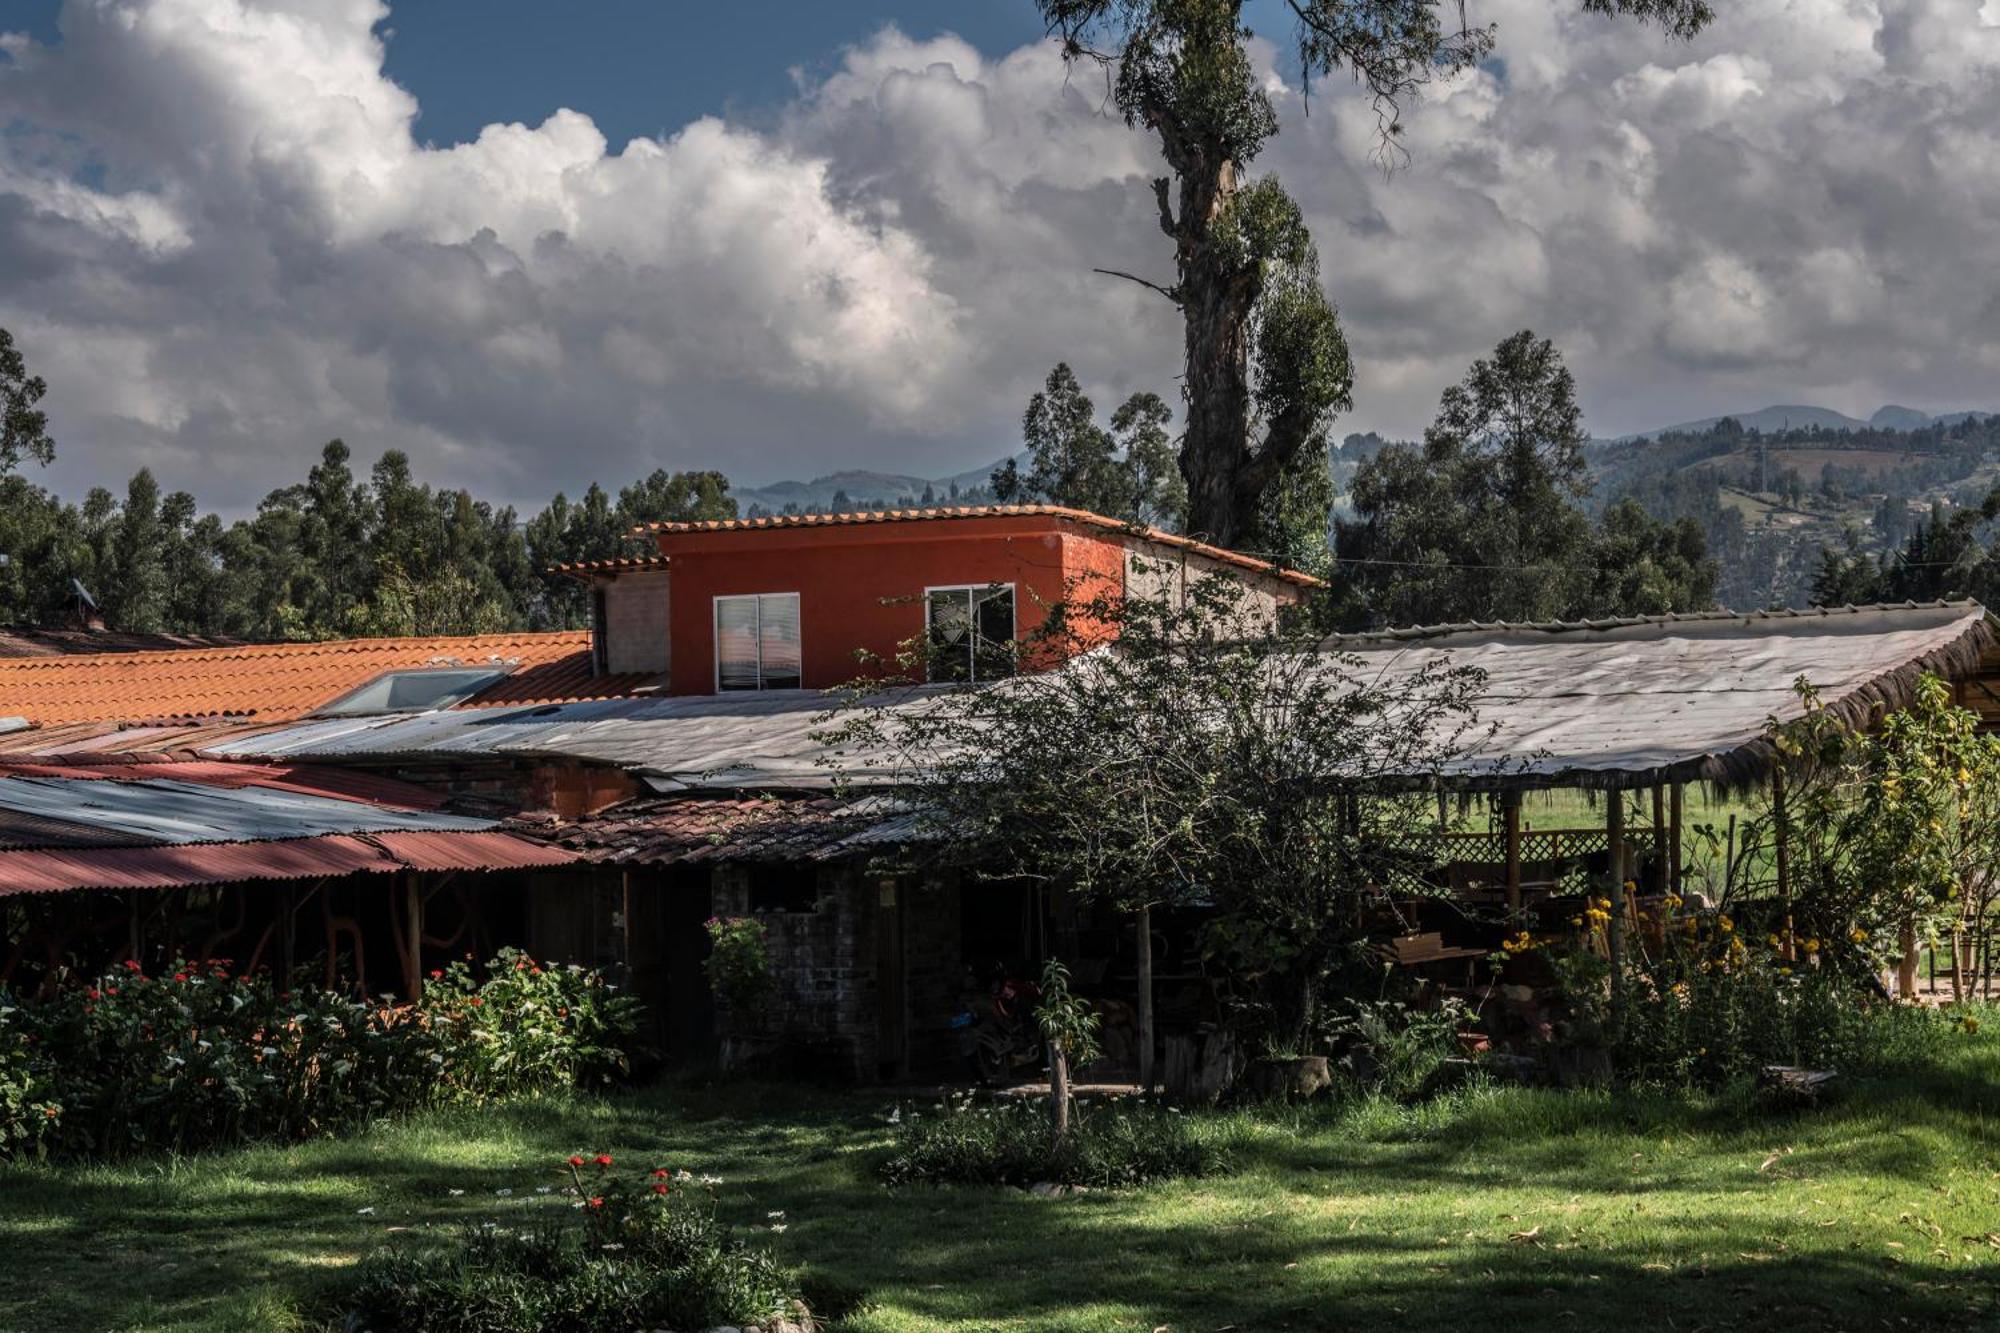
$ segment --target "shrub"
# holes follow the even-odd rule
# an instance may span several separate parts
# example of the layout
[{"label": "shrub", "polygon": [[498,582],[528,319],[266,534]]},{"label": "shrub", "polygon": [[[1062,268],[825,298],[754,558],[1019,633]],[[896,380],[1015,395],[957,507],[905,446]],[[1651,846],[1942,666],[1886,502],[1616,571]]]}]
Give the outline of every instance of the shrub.
[{"label": "shrub", "polygon": [[0,997],[0,1159],[23,1155],[44,1155],[47,1141],[60,1126],[61,1106],[50,1098],[32,1047],[32,1039],[17,1020],[19,1011]]},{"label": "shrub", "polygon": [[[18,1003],[0,1022],[0,1156],[33,1149],[97,1157],[137,1151],[176,1151],[260,1139],[292,1140],[348,1131],[378,1116],[435,1104],[600,1083],[622,1068],[639,1022],[636,1004],[610,995],[596,974],[549,968],[530,978],[511,952],[495,961],[493,978],[476,986],[463,966],[437,974],[441,984],[423,1005],[380,1005],[310,986],[279,993],[268,976],[231,975],[225,960],[183,965],[155,978],[131,962],[90,986],[64,989],[48,1000]],[[40,1107],[44,1124],[23,1126]]]},{"label": "shrub", "polygon": [[1051,1142],[1048,1107],[1040,1098],[982,1102],[967,1094],[943,1103],[931,1116],[899,1107],[890,1120],[897,1128],[895,1151],[880,1167],[881,1177],[893,1186],[914,1182],[1028,1186],[1044,1182],[1105,1187],[1220,1174],[1228,1167],[1221,1122],[1138,1101],[1081,1102],[1060,1147]]},{"label": "shrub", "polygon": [[465,1232],[450,1243],[398,1242],[364,1259],[349,1297],[362,1326],[443,1333],[621,1333],[634,1328],[700,1329],[807,1318],[786,1273],[766,1251],[743,1244],[717,1218],[713,1191],[702,1191],[688,1174],[657,1167],[643,1174],[621,1173],[608,1155],[572,1158],[565,1169],[570,1180],[561,1214],[513,1232],[490,1226]]},{"label": "shrub", "polygon": [[1339,1055],[1338,1065],[1348,1081],[1361,1091],[1376,1093],[1401,1101],[1411,1101],[1437,1089],[1450,1060],[1462,1054],[1457,1031],[1469,1019],[1465,1004],[1454,999],[1435,1011],[1419,1009],[1393,1001],[1349,1001],[1329,1023],[1329,1034]]},{"label": "shrub", "polygon": [[741,917],[711,917],[704,923],[711,942],[711,951],[706,966],[712,989],[730,1008],[744,1012],[754,1009],[767,997],[771,985],[770,964],[765,942],[766,928],[758,920]]},{"label": "shrub", "polygon": [[[1843,972],[1819,964],[1820,942],[1811,938],[1789,941],[1776,934],[1753,940],[1725,913],[1709,917],[1669,917],[1626,968],[1624,1012],[1614,1024],[1610,1011],[1611,972],[1605,960],[1585,951],[1558,952],[1553,959],[1570,1014],[1557,1039],[1607,1044],[1622,1075],[1640,1082],[1719,1087],[1773,1064],[1863,1072],[1913,1065],[1935,1054],[1949,1024],[1935,1013],[1895,1004]],[[1546,946],[1527,942],[1512,951]]]},{"label": "shrub", "polygon": [[442,1038],[449,1057],[441,1072],[450,1098],[477,1100],[552,1089],[604,1087],[629,1074],[632,1049],[641,1025],[640,1002],[607,986],[601,973],[575,964],[544,966],[526,954],[508,947],[486,966],[490,978],[481,983],[463,961],[433,973],[422,1004],[425,1017]]}]

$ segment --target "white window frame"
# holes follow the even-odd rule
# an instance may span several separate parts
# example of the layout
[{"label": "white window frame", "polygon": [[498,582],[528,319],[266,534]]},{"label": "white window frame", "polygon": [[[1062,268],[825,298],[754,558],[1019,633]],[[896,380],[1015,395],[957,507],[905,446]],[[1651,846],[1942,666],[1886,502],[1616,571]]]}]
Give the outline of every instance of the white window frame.
[{"label": "white window frame", "polygon": [[[988,591],[1003,588],[1008,591],[1010,598],[1009,660],[1014,654],[1011,645],[1017,644],[1019,637],[1019,606],[1018,585],[1010,581],[986,581],[980,582],[927,586],[924,590],[924,612],[923,639],[926,650],[926,678],[928,682],[931,595],[935,593]],[[975,646],[970,662],[972,672],[966,683],[981,683],[977,673],[977,651]],[[972,620],[972,633],[977,634],[977,616]]]},{"label": "white window frame", "polygon": [[789,596],[799,603],[800,655],[799,686],[774,689],[763,684],[761,617],[757,636],[758,652],[757,672],[759,684],[756,690],[732,690],[727,693],[784,693],[803,692],[805,668],[802,597],[798,591],[774,590],[762,592],[712,595],[711,600],[711,638],[712,694],[719,695],[725,692],[720,687],[720,602],[728,600]]}]

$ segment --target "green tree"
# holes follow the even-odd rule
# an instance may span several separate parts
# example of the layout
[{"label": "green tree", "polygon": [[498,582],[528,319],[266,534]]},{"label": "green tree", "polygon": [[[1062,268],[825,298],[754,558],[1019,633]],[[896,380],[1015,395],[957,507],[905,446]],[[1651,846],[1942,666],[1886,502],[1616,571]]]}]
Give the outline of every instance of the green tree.
[{"label": "green tree", "polygon": [[999,503],[1046,502],[1073,507],[1134,523],[1178,528],[1185,505],[1185,486],[1178,474],[1172,442],[1166,430],[1172,412],[1156,394],[1136,393],[1113,413],[1109,430],[1097,424],[1094,405],[1084,392],[1066,362],[1051,370],[1043,390],[1034,395],[1023,417],[1023,437],[1030,454],[1030,468],[1024,476],[1011,458],[991,475],[990,488]]},{"label": "green tree", "polygon": [[[1357,966],[1380,982],[1358,950],[1357,903],[1401,861],[1413,830],[1433,818],[1429,796],[1412,792],[1407,775],[1440,771],[1459,755],[1473,730],[1478,673],[1418,663],[1393,681],[1319,647],[1319,637],[1261,615],[1236,582],[1213,576],[1193,582],[1183,597],[1077,595],[1056,607],[1020,648],[1025,661],[1069,664],[1014,676],[1001,688],[968,687],[929,697],[917,710],[868,706],[882,682],[867,681],[827,731],[837,752],[853,747],[883,777],[902,788],[924,823],[950,835],[920,842],[929,854],[975,873],[1025,878],[1137,913],[1156,905],[1201,902],[1217,914],[1209,942],[1238,988],[1234,998],[1256,1037],[1295,1050],[1318,1035],[1323,997]],[[1089,652],[1109,630],[1116,638],[1115,652]]]},{"label": "green tree", "polygon": [[28,375],[25,359],[8,330],[0,327],[0,475],[14,470],[25,457],[46,465],[53,459],[55,445],[47,430],[46,414],[36,406],[47,393],[47,384],[42,378]]},{"label": "green tree", "polygon": [[[1336,315],[1320,284],[1317,253],[1297,206],[1273,177],[1249,177],[1248,167],[1278,127],[1274,109],[1251,62],[1241,0],[1037,0],[1037,7],[1070,62],[1102,67],[1113,99],[1129,123],[1154,133],[1171,174],[1152,182],[1159,224],[1174,246],[1176,277],[1169,285],[1137,279],[1175,303],[1184,321],[1186,424],[1179,461],[1189,489],[1188,532],[1225,546],[1277,550],[1286,543],[1269,495],[1289,470],[1324,471],[1330,417],[1350,403],[1351,365]],[[1293,51],[1307,81],[1350,75],[1372,95],[1385,145],[1395,145],[1401,109],[1429,83],[1472,67],[1493,49],[1493,30],[1451,21],[1436,0],[1285,0],[1294,22]],[[1691,36],[1712,17],[1705,0],[1584,0],[1585,11],[1655,20],[1676,36]],[[1293,504],[1314,488],[1310,477],[1294,487]]]}]

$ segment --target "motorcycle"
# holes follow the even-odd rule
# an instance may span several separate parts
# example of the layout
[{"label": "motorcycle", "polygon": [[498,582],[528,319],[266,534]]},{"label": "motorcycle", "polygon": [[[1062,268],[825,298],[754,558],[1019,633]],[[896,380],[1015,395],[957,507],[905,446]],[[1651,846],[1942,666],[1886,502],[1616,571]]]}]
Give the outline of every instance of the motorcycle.
[{"label": "motorcycle", "polygon": [[963,999],[951,1025],[960,1035],[960,1051],[971,1072],[982,1084],[991,1085],[1006,1081],[1024,1069],[1040,1069],[1044,1062],[1043,1040],[1033,1012],[1041,994],[1038,985],[1003,975],[993,985],[983,1012],[976,1012],[973,1005]]}]

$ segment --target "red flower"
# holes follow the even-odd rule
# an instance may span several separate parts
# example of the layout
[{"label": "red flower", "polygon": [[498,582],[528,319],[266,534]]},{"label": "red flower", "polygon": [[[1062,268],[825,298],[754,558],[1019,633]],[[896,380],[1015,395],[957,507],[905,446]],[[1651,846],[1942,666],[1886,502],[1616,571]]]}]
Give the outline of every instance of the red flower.
[{"label": "red flower", "polygon": [[187,972],[177,972],[172,976],[175,982],[183,983],[187,982],[189,978]]},{"label": "red flower", "polygon": [[85,993],[86,999],[94,1001],[100,998],[100,991],[95,988],[88,988]]},{"label": "red flower", "polygon": [[588,1202],[591,1209],[600,1209],[604,1206],[605,1200],[601,1197],[592,1197]]},{"label": "red flower", "polygon": [[658,1179],[664,1179],[669,1178],[671,1173],[667,1168],[656,1168],[649,1173],[652,1177]]},{"label": "red flower", "polygon": [[123,962],[123,967],[130,972],[137,972],[141,971],[141,964],[135,959],[128,959]]},{"label": "red flower", "polygon": [[601,1167],[610,1167],[613,1163],[613,1157],[608,1154],[599,1154],[594,1159],[596,1164]]},{"label": "red flower", "polygon": [[568,1164],[573,1167],[578,1167],[582,1165],[585,1159],[579,1155],[573,1155],[568,1158]]},{"label": "red flower", "polygon": [[44,1107],[45,1118],[52,1119],[56,1118],[58,1114],[58,1109],[52,1106]]},{"label": "red flower", "polygon": [[664,1196],[669,1193],[669,1185],[663,1182],[654,1184],[651,1188],[652,1192],[657,1195]]},{"label": "red flower", "polygon": [[483,998],[475,996],[470,998],[469,1002],[471,1006],[478,1007],[483,1006]]},{"label": "red flower", "polygon": [[103,993],[108,996],[115,997],[119,994],[118,989],[114,987],[107,987]]},{"label": "red flower", "polygon": [[444,974],[441,969],[432,969],[429,973],[429,977],[434,980],[441,979]]},{"label": "red flower", "polygon": [[530,969],[530,976],[539,976],[543,974],[541,969],[538,967],[534,967]]}]

